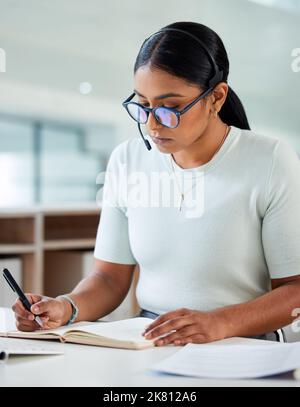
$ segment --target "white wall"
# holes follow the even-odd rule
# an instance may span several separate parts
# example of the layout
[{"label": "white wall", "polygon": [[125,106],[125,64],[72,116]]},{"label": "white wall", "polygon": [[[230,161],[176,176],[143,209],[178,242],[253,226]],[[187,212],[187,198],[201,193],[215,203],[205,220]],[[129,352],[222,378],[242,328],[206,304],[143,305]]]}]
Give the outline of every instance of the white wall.
[{"label": "white wall", "polygon": [[[7,64],[6,73],[0,73],[0,110],[55,116],[56,118],[97,122],[104,116],[115,119],[120,129],[120,141],[138,132],[127,117],[121,106],[121,102],[131,92],[133,85],[132,73],[134,61],[141,43],[148,35],[169,23],[181,20],[190,20],[204,23],[217,31],[222,38],[228,51],[231,67],[229,82],[244,102],[253,129],[265,134],[288,138],[300,152],[298,129],[299,113],[300,74],[291,70],[291,50],[300,46],[300,13],[288,12],[278,8],[265,7],[248,0],[189,0],[188,5],[181,0],[167,0],[158,3],[159,9],[151,2],[113,0],[109,2],[70,0],[54,0],[50,2],[37,0],[17,1],[0,0],[0,47],[6,50]],[[84,96],[78,94],[78,84],[83,81],[90,81],[93,86],[92,94]]]}]

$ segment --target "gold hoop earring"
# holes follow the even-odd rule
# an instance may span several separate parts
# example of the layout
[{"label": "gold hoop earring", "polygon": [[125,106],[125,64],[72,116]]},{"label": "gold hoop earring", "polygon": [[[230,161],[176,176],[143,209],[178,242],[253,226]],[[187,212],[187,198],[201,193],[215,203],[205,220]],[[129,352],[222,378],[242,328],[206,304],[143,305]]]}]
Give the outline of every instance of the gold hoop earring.
[{"label": "gold hoop earring", "polygon": [[217,115],[217,111],[216,110],[212,110],[211,108],[210,113],[210,115],[216,117]]}]

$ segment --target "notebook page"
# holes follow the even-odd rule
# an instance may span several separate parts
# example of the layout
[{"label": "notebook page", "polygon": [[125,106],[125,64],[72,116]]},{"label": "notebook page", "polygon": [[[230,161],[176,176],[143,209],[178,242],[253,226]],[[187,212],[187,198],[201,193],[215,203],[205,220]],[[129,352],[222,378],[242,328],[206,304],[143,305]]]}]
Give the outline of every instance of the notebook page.
[{"label": "notebook page", "polygon": [[142,332],[143,332],[146,326],[153,322],[153,320],[148,318],[132,318],[123,320],[111,322],[94,323],[89,325],[81,326],[72,326],[72,331],[76,330],[81,332],[86,333],[107,337],[113,339],[128,341],[145,341],[150,342],[142,336]]},{"label": "notebook page", "polygon": [[[39,330],[28,332],[15,330],[6,332],[9,334],[12,334],[17,337],[27,338],[38,337],[45,337],[46,335],[57,334],[61,336],[67,331],[71,329],[76,326],[80,327],[83,326],[91,324],[92,323],[86,321],[82,322],[75,323],[71,326],[66,325],[55,329],[43,330]],[[0,332],[0,337],[1,335],[3,333],[5,332]]]},{"label": "notebook page", "polygon": [[70,326],[63,326],[56,329],[46,330],[39,330],[32,332],[13,331],[8,333],[15,337],[30,338],[55,338],[53,334],[63,336],[70,331],[78,333],[84,337],[86,333],[94,335],[99,335],[123,341],[129,341],[150,342],[141,335],[147,325],[148,325],[154,321],[148,318],[132,318],[123,320],[111,322],[91,322],[83,321],[75,323]]},{"label": "notebook page", "polygon": [[274,345],[272,342],[270,345],[264,344],[262,345],[232,345],[194,344],[189,344],[175,354],[152,367],[153,370],[167,373],[198,377],[215,378],[255,378],[277,374],[296,369],[300,367],[300,343],[286,343]]}]

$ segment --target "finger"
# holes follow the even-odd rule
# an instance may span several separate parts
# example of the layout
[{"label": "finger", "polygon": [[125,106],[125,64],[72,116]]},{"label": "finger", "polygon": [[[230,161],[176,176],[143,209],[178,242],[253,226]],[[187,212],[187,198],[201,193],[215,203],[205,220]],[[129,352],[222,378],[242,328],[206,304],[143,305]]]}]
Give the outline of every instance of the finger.
[{"label": "finger", "polygon": [[48,312],[51,307],[52,301],[47,299],[48,300],[43,300],[33,304],[31,307],[31,312],[32,312],[36,315],[40,315],[44,313]]},{"label": "finger", "polygon": [[193,319],[189,316],[187,317],[181,317],[173,319],[170,320],[163,323],[157,327],[146,333],[145,336],[146,339],[152,339],[156,337],[170,333],[172,331],[176,331],[188,325],[190,325],[194,323]]},{"label": "finger", "polygon": [[29,293],[27,293],[25,294],[31,304],[37,303],[38,302],[42,300],[44,298],[40,295]]},{"label": "finger", "polygon": [[207,336],[206,336],[202,334],[197,333],[189,337],[187,337],[184,339],[180,340],[180,345],[185,345],[189,343],[193,343],[198,344],[208,343]]},{"label": "finger", "polygon": [[39,329],[40,328],[35,328],[23,325],[19,325],[21,326],[17,326],[17,328],[19,331],[28,332],[33,332]]},{"label": "finger", "polygon": [[[38,316],[35,320],[38,324],[40,328],[45,328],[45,324],[48,323],[49,319],[49,317],[47,316]],[[37,321],[37,318],[39,318],[39,321]],[[41,321],[41,326],[40,324]]]},{"label": "finger", "polygon": [[29,324],[27,325],[38,323],[34,320],[30,320],[26,318],[27,319],[25,319],[21,317],[17,316],[16,318],[16,322],[27,324]]},{"label": "finger", "polygon": [[54,329],[61,325],[61,321],[55,321],[55,322],[48,320],[47,322],[43,323],[43,327],[41,329],[49,330],[50,329]]},{"label": "finger", "polygon": [[180,344],[180,342],[182,342],[187,338],[199,333],[198,331],[197,333],[197,327],[194,323],[190,325],[185,327],[167,335],[162,338],[159,338],[153,343],[157,346],[167,345],[168,344],[173,343],[176,345]]},{"label": "finger", "polygon": [[13,304],[12,308],[16,315],[16,317],[19,317],[25,319],[33,320],[34,318],[33,314],[25,309],[21,301],[19,300],[18,300]]},{"label": "finger", "polygon": [[17,329],[21,331],[34,331],[39,329],[39,325],[35,322],[37,321],[30,321],[22,319],[17,319],[16,324]]},{"label": "finger", "polygon": [[171,311],[160,316],[155,319],[151,324],[146,327],[145,332],[149,331],[155,327],[171,319],[182,316],[186,315],[187,311],[188,312],[190,311],[184,308],[183,308],[173,311]]},{"label": "finger", "polygon": [[192,311],[184,308],[166,313],[156,318],[151,324],[147,326],[144,332],[147,332],[151,330],[155,327],[171,319],[186,315],[186,314],[191,312]]},{"label": "finger", "polygon": [[[38,324],[36,320],[31,323],[33,324],[28,323],[28,321],[24,320],[20,320],[20,326],[25,326],[29,329],[26,329],[30,331],[36,330],[40,330],[51,329],[48,324],[49,320],[49,317],[40,317],[40,318],[42,321],[42,327],[39,323]],[[25,329],[20,329],[23,330]]]}]

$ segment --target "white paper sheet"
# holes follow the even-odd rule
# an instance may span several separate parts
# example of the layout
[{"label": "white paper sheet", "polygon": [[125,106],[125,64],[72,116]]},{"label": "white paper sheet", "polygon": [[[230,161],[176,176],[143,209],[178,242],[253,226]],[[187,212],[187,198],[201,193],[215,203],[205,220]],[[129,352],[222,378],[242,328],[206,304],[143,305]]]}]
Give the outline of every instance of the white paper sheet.
[{"label": "white paper sheet", "polygon": [[63,344],[55,344],[44,341],[30,340],[24,340],[8,338],[0,338],[0,347],[1,359],[6,358],[3,356],[16,355],[56,355],[64,353]]},{"label": "white paper sheet", "polygon": [[275,344],[271,341],[268,345],[265,340],[261,345],[257,344],[254,346],[250,344],[220,344],[221,340],[217,345],[213,344],[189,344],[170,357],[153,366],[152,369],[160,372],[190,376],[212,378],[256,378],[273,375],[293,370],[300,368],[300,343],[289,343]]}]

